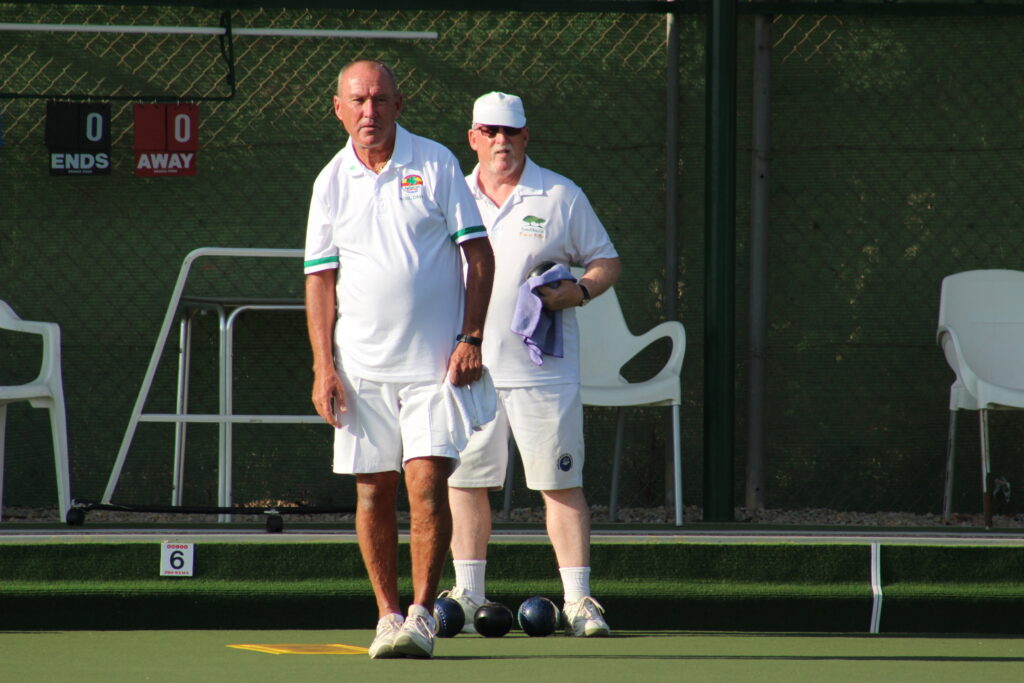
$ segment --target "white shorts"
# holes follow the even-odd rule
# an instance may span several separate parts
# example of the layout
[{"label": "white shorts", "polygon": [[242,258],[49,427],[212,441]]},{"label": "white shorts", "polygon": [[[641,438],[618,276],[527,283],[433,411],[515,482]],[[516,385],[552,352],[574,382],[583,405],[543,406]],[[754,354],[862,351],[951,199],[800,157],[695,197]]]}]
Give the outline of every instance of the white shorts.
[{"label": "white shorts", "polygon": [[578,384],[562,384],[522,388],[498,388],[497,393],[499,398],[496,419],[471,436],[469,443],[460,455],[461,464],[449,479],[449,485],[454,487],[500,489],[505,481],[508,456],[508,442],[510,429],[522,459],[528,489],[543,491],[582,487],[584,459],[583,414]]},{"label": "white shorts", "polygon": [[345,387],[347,412],[340,414],[342,427],[335,430],[333,471],[340,474],[360,474],[402,470],[404,462],[413,458],[434,456],[452,458],[454,467],[460,458],[452,443],[447,424],[447,415],[439,382],[381,383],[347,375],[342,371],[341,376]]}]

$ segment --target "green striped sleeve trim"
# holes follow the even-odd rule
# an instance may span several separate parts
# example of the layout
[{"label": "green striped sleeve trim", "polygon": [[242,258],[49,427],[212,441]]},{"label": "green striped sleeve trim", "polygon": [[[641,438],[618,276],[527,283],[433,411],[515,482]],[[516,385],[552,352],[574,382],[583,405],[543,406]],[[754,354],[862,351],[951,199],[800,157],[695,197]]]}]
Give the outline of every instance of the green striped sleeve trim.
[{"label": "green striped sleeve trim", "polygon": [[460,230],[452,235],[451,238],[456,243],[462,240],[462,238],[480,233],[486,233],[486,228],[483,226],[473,226]]},{"label": "green striped sleeve trim", "polygon": [[329,263],[339,263],[339,256],[330,256],[306,261],[304,261],[304,268],[307,268],[324,264]]}]

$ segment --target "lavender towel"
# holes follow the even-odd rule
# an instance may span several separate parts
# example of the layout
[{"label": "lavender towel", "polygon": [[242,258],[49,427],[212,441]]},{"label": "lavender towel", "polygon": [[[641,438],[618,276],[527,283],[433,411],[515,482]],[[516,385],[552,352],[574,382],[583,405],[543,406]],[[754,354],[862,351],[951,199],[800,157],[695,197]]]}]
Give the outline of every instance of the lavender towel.
[{"label": "lavender towel", "polygon": [[535,292],[535,288],[560,280],[577,281],[567,266],[559,264],[542,274],[528,279],[520,288],[510,330],[522,337],[532,362],[538,366],[543,364],[543,354],[563,358],[562,312],[545,309],[541,299]]}]

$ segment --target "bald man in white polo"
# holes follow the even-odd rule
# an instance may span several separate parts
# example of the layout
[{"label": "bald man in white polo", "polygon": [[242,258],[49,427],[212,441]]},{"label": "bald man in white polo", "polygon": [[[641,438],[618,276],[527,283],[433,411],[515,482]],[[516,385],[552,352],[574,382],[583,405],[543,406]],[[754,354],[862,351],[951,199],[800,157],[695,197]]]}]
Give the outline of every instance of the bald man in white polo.
[{"label": "bald man in white polo", "polygon": [[[404,104],[392,71],[382,63],[365,59],[348,65],[340,72],[333,110],[349,135],[348,143],[321,172],[314,184],[307,228],[305,256],[307,319],[314,360],[313,404],[325,421],[335,427],[334,472],[355,475],[357,491],[356,527],[360,548],[378,604],[377,634],[369,649],[370,658],[432,657],[437,630],[431,611],[452,532],[446,480],[459,461],[447,424],[442,387],[446,378],[459,387],[476,381],[482,374],[481,340],[493,274],[493,255],[477,210],[454,155],[440,144],[410,133],[396,123]],[[397,491],[403,473],[409,500],[413,595],[407,616],[402,615],[397,583]],[[468,264],[464,286],[462,259]]]}]

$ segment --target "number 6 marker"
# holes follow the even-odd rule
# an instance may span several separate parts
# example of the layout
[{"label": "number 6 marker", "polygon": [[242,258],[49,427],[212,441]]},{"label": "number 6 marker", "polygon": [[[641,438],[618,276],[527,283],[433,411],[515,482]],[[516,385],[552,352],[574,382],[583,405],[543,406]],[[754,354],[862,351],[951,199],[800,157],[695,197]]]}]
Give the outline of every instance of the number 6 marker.
[{"label": "number 6 marker", "polygon": [[194,554],[194,543],[164,542],[161,547],[160,575],[176,577],[193,576]]}]

